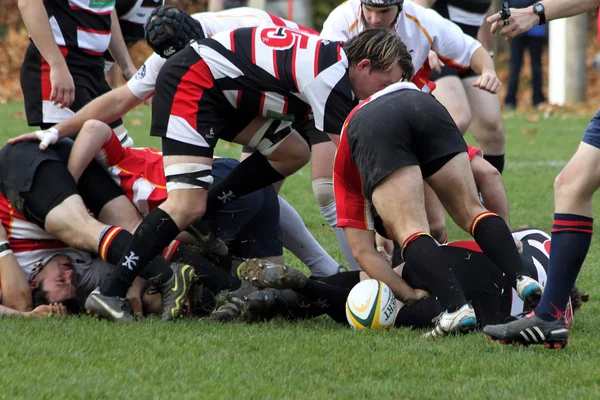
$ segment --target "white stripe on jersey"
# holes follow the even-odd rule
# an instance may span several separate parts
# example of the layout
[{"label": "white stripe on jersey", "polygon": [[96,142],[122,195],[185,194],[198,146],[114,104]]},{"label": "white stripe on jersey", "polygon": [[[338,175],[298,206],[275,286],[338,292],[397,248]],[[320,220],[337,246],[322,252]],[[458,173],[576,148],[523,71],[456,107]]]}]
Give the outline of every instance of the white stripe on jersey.
[{"label": "white stripe on jersey", "polygon": [[66,44],[63,34],[61,30],[55,17],[53,15],[49,20],[49,22],[53,36],[57,45],[60,46],[65,46]]},{"label": "white stripe on jersey", "polygon": [[194,146],[210,148],[210,147],[202,135],[197,132],[185,119],[174,115],[170,115],[167,128],[166,137],[177,141],[190,144]]},{"label": "white stripe on jersey", "polygon": [[132,201],[142,216],[146,216],[149,212],[148,199],[152,193],[155,189],[154,185],[142,178],[138,178],[135,182],[133,186],[133,197]]},{"label": "white stripe on jersey", "polygon": [[241,91],[237,90],[223,90],[222,92],[225,97],[231,105],[232,107],[237,108],[238,95],[239,96]]},{"label": "white stripe on jersey", "polygon": [[[136,3],[129,12],[119,17],[119,20],[129,21],[130,22],[141,25],[144,25],[152,12],[156,7],[143,7],[142,4],[144,0],[137,0]],[[159,0],[155,2],[157,3],[161,2]]]},{"label": "white stripe on jersey", "polygon": [[111,36],[111,32],[105,33],[95,32],[91,32],[83,30],[78,27],[77,30],[77,40],[79,48],[91,51],[98,53],[104,53],[108,48],[110,42]]},{"label": "white stripe on jersey", "polygon": [[[215,80],[227,77],[234,79],[243,75],[242,71],[216,51],[209,47],[202,45],[197,42],[195,42],[190,45],[206,62]],[[229,33],[215,36],[212,39],[219,38],[219,42],[229,49]]]},{"label": "white stripe on jersey", "polygon": [[[231,30],[239,28],[256,26],[261,25],[274,25],[274,21],[268,13],[262,10],[248,7],[240,7],[214,13],[208,12],[192,14],[192,17],[198,20],[201,24],[204,32],[207,36],[211,36],[219,32],[226,30]],[[294,29],[298,29],[298,25],[293,22],[281,19],[286,26]]]},{"label": "white stripe on jersey", "polygon": [[72,8],[78,8],[89,12],[95,14],[104,14],[109,13],[113,10],[115,5],[115,1],[103,1],[107,4],[103,7],[92,6],[93,0],[68,0],[69,6]]},{"label": "white stripe on jersey", "polygon": [[449,18],[451,21],[467,25],[480,27],[483,23],[485,18],[485,14],[473,13],[451,5],[448,5]]}]

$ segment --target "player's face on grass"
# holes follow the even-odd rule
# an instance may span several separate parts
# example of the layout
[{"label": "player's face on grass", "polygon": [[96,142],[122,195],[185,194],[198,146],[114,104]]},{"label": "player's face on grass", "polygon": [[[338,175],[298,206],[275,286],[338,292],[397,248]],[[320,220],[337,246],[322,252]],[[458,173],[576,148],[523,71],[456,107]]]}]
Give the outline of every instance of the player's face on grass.
[{"label": "player's face on grass", "polygon": [[52,258],[40,272],[37,277],[38,282],[40,282],[50,302],[58,302],[76,296],[76,288],[77,278],[73,266],[69,257],[65,255],[59,255]]},{"label": "player's face on grass", "polygon": [[354,66],[354,73],[350,75],[351,82],[353,91],[359,100],[363,100],[375,93],[394,83],[399,82],[402,78],[403,72],[399,65],[395,65],[391,70],[387,71],[375,70],[371,69],[371,64],[369,60],[362,60]]},{"label": "player's face on grass", "polygon": [[398,6],[379,7],[375,7],[364,5],[362,5],[362,12],[365,25],[367,29],[376,28],[391,28],[398,14]]}]

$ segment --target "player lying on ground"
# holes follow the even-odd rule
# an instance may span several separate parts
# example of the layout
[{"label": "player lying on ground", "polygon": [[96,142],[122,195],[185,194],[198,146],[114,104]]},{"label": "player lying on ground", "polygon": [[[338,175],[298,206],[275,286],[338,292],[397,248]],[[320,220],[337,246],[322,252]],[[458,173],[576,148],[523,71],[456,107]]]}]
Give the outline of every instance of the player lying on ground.
[{"label": "player lying on ground", "polygon": [[[568,329],[565,325],[564,306],[574,285],[590,246],[593,230],[592,197],[600,186],[600,109],[590,122],[575,154],[555,180],[554,188],[555,200],[555,212],[552,232],[553,248],[549,268],[547,286],[538,307],[525,318],[505,325],[488,326],[484,332],[493,339],[500,340],[506,343],[543,344],[548,347],[565,347],[568,339]],[[555,19],[576,15],[600,7],[600,0],[546,0],[524,9],[510,9],[510,14],[496,13],[488,19],[492,32],[500,31],[507,41],[539,24]],[[525,339],[525,333],[531,329],[541,333],[530,341]]]},{"label": "player lying on ground", "polygon": [[[310,318],[326,314],[339,323],[347,323],[345,304],[351,289],[361,280],[370,279],[365,272],[346,272],[317,280],[308,279],[300,272],[290,267],[276,266],[257,260],[251,260],[240,267],[240,276],[264,290],[249,294],[242,312],[242,318],[248,321],[262,321],[278,316],[290,319]],[[468,301],[472,303],[478,320],[478,328],[519,317],[530,310],[519,297],[504,274],[481,250],[474,241],[460,241],[439,247],[451,264]],[[550,238],[545,232],[535,229],[513,232],[514,238],[523,241],[522,260],[531,276],[545,284],[549,258]],[[432,295],[410,306],[397,302],[396,327],[432,328],[435,324],[435,319],[448,307],[438,298]],[[425,288],[413,266],[407,263],[395,268],[395,272],[414,288]],[[579,308],[582,301],[587,301],[587,296],[582,296],[575,288],[565,311],[571,324],[573,309]]]},{"label": "player lying on ground", "polygon": [[[68,138],[41,152],[37,143],[6,144],[0,151],[0,175],[1,191],[5,214],[2,218],[8,225],[11,240],[28,239],[25,251],[36,249],[34,240],[42,240],[46,250],[52,250],[52,241],[58,240],[70,247],[97,254],[109,264],[117,265],[122,249],[131,239],[131,233],[121,227],[134,231],[142,217],[120,189],[97,163],[90,164],[83,172],[79,181],[75,182],[66,165],[72,143]],[[191,282],[194,270],[189,266],[169,263],[161,257],[156,257],[143,274],[146,278],[158,280],[160,290],[165,294],[165,319],[177,317],[180,307],[175,300],[188,289],[175,281]],[[21,230],[15,230],[11,223],[26,221],[28,225]],[[31,268],[35,260],[19,260],[22,268]],[[77,256],[86,266],[92,263],[91,257]],[[119,263],[120,267],[127,268],[127,263]],[[11,219],[11,214],[21,217]],[[92,217],[90,212],[99,219]]]},{"label": "player lying on ground", "polygon": [[485,253],[507,276],[519,294],[530,306],[534,306],[541,296],[541,285],[529,276],[522,263],[506,222],[483,207],[478,197],[468,158],[466,143],[447,111],[432,95],[422,92],[413,83],[401,82],[382,90],[355,108],[346,121],[335,160],[334,177],[338,215],[338,225],[343,227],[354,256],[368,275],[387,284],[400,301],[407,283],[394,273],[385,259],[373,246],[375,221],[373,210],[382,218],[378,232],[402,245],[402,258],[414,266],[422,283],[449,308],[428,336],[436,336],[473,328],[476,323],[475,312],[468,303],[448,261],[428,232],[427,218],[423,204],[423,179],[431,186],[452,218],[462,229],[471,234]]}]

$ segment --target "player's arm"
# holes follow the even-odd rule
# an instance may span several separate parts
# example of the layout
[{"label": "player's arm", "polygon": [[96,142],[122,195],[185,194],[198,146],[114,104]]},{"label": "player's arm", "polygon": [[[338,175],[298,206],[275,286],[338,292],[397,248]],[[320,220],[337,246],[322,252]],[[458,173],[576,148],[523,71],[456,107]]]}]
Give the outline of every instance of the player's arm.
[{"label": "player's arm", "polygon": [[[540,23],[540,17],[533,12],[533,6],[528,7],[521,9],[510,8],[510,16],[508,25],[504,26],[502,18],[499,12],[495,13],[486,20],[491,24],[491,32],[494,33],[500,30],[500,34],[508,41],[520,34],[529,30]],[[545,0],[540,2],[544,7],[546,20],[547,22],[552,20],[574,16],[600,7],[600,0]]]},{"label": "player's arm", "polygon": [[481,156],[477,155],[471,160],[471,165],[476,184],[482,196],[486,208],[490,211],[495,213],[505,220],[506,224],[510,226],[509,215],[509,209],[508,200],[502,177],[498,170]]},{"label": "player's arm", "polygon": [[68,170],[77,182],[89,164],[102,149],[110,140],[114,134],[112,130],[107,124],[97,120],[88,120],[74,142],[68,161]]},{"label": "player's arm", "polygon": [[2,300],[1,302],[3,311],[0,309],[0,314],[13,314],[32,310],[32,303],[31,290],[25,274],[18,262],[9,245],[7,232],[0,223],[0,282],[2,293]]},{"label": "player's arm", "polygon": [[501,86],[501,82],[497,77],[493,60],[487,50],[481,45],[472,55],[470,66],[479,76],[477,80],[473,84],[473,86],[494,94],[498,93]]},{"label": "player's arm", "polygon": [[488,52],[488,54],[493,54],[494,44],[493,40],[493,36],[490,31],[490,25],[487,21],[487,18],[493,13],[492,9],[491,4],[486,14],[486,18],[483,22],[478,31],[477,39]]},{"label": "player's arm", "polygon": [[73,103],[75,96],[75,87],[73,79],[70,73],[65,60],[54,39],[48,19],[48,15],[43,4],[43,0],[18,0],[18,6],[20,11],[25,25],[31,37],[37,48],[50,67],[50,75],[51,89],[50,100],[62,105],[64,107],[68,107]]},{"label": "player's arm", "polygon": [[121,70],[124,77],[127,80],[134,76],[137,70],[131,59],[129,52],[124,40],[117,14],[116,9],[113,9],[111,13],[111,37],[108,49],[111,55]]},{"label": "player's arm", "polygon": [[[109,123],[121,117],[130,110],[144,101],[135,96],[126,84],[93,100],[76,113],[70,118],[59,123],[49,130],[32,132],[11,139],[7,142],[12,144],[24,141],[42,141],[39,148],[43,150],[50,144],[55,143],[59,138],[74,136],[80,131],[83,125],[87,120],[94,119]],[[55,137],[45,139],[51,134],[55,134]]]},{"label": "player's arm", "polygon": [[353,255],[362,269],[370,278],[380,280],[388,285],[397,299],[406,304],[411,304],[417,301],[423,297],[423,292],[416,291],[403,280],[400,276],[396,274],[382,254],[377,251],[374,245],[375,237],[374,231],[354,228],[346,226],[343,229],[350,247]]}]

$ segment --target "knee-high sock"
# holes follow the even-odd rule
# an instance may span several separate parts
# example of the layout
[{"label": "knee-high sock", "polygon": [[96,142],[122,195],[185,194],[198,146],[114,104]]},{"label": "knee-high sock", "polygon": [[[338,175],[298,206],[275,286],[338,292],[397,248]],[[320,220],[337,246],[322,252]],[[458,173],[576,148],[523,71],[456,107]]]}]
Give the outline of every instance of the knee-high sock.
[{"label": "knee-high sock", "polygon": [[452,312],[467,303],[465,296],[453,272],[451,267],[437,243],[429,234],[422,232],[417,232],[405,240],[402,246],[402,254],[405,261],[412,266],[416,276],[422,281],[433,295],[438,297],[441,305],[446,309]]},{"label": "knee-high sock", "polygon": [[471,234],[486,256],[490,258],[507,276],[513,284],[516,284],[516,280],[519,275],[528,275],[528,274],[522,262],[511,233],[505,221],[496,214],[489,212],[485,212],[476,216],[471,225]]},{"label": "knee-high sock", "polygon": [[505,163],[505,155],[503,154],[501,155],[484,155],[484,159],[494,166],[502,175]]},{"label": "knee-high sock", "polygon": [[144,218],[136,230],[132,239],[117,264],[115,270],[107,280],[101,285],[100,290],[103,295],[125,297],[128,289],[137,275],[180,233],[179,229],[169,214],[158,207]]},{"label": "knee-high sock", "polygon": [[265,156],[258,152],[254,153],[238,165],[228,176],[212,185],[208,192],[206,213],[204,218],[208,219],[220,208],[232,200],[253,192],[286,178],[273,168]]},{"label": "knee-high sock", "polygon": [[291,205],[281,197],[279,197],[280,211],[280,224],[283,237],[283,245],[310,269],[312,275],[319,277],[332,275],[337,273],[340,265],[330,256],[316,240],[306,227],[301,217]]},{"label": "knee-high sock", "polygon": [[350,269],[354,271],[361,270],[361,268],[358,264],[356,260],[353,256],[352,251],[348,243],[347,239],[343,230],[343,228],[335,227],[334,229],[337,237],[340,248],[345,257],[347,262]]},{"label": "knee-high sock", "polygon": [[569,296],[585,259],[590,246],[593,230],[593,218],[571,214],[555,214],[552,232],[551,249],[547,282],[540,302],[535,310],[535,314],[542,319],[548,321],[556,320],[564,315]]},{"label": "knee-high sock", "polygon": [[[98,253],[102,259],[114,265],[118,265],[119,260],[127,248],[133,237],[130,233],[119,227],[110,226],[106,226],[100,236]],[[162,257],[156,257],[140,272],[140,276],[147,280],[151,280],[156,283],[162,282],[168,280],[172,275],[172,271],[170,267],[169,262]]]}]

